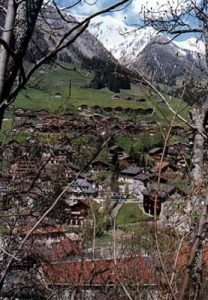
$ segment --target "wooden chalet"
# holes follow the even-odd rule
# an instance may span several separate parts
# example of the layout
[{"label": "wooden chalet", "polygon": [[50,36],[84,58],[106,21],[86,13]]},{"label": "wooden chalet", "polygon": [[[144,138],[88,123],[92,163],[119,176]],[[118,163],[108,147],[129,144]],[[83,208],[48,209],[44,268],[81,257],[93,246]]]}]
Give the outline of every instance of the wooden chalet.
[{"label": "wooden chalet", "polygon": [[120,172],[120,175],[119,180],[122,181],[129,181],[129,179],[132,183],[132,179],[133,179],[140,174],[144,172],[144,168],[142,168],[135,166],[130,166],[126,168]]},{"label": "wooden chalet", "polygon": [[119,100],[121,98],[120,95],[116,94],[112,96],[111,99],[114,100]]},{"label": "wooden chalet", "polygon": [[90,208],[90,201],[84,200],[80,200],[76,203],[70,206],[70,225],[77,226],[82,226],[88,215]]},{"label": "wooden chalet", "polygon": [[106,162],[100,161],[102,160],[98,160],[93,162],[92,161],[91,167],[93,171],[98,172],[108,171],[110,169],[110,165]]},{"label": "wooden chalet", "polygon": [[71,199],[83,199],[96,197],[98,194],[98,190],[93,183],[89,182],[89,180],[82,178],[79,177],[72,183],[68,190],[68,192],[71,196]]},{"label": "wooden chalet", "polygon": [[122,157],[127,154],[125,153],[124,148],[119,145],[113,145],[115,146],[111,146],[109,149],[109,156],[111,159],[113,155],[116,154],[117,154],[118,158]]},{"label": "wooden chalet", "polygon": [[11,165],[9,173],[13,176],[11,177],[23,177],[30,174],[34,174],[36,169],[37,169],[37,164],[36,162],[31,160],[26,160],[22,159]]}]

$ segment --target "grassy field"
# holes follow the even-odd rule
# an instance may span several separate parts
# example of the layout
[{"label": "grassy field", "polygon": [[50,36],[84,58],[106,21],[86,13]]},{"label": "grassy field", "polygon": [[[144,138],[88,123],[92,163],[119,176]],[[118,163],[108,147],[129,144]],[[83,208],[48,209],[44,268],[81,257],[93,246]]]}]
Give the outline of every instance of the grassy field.
[{"label": "grassy field", "polygon": [[[62,111],[76,108],[83,104],[90,106],[98,105],[102,107],[115,107],[120,106],[124,108],[127,107],[134,108],[154,108],[156,112],[155,116],[151,116],[152,120],[166,120],[169,122],[172,115],[169,111],[164,103],[159,103],[159,97],[151,94],[150,93],[148,88],[143,86],[138,86],[132,85],[131,90],[121,90],[120,95],[120,99],[112,100],[111,97],[115,94],[107,89],[108,88],[98,90],[87,88],[83,88],[91,81],[93,74],[89,73],[70,71],[58,68],[55,69],[37,73],[30,84],[18,96],[14,104],[15,107],[20,108],[27,108],[36,110],[41,109],[45,109],[51,111]],[[171,104],[174,108],[178,107],[178,111],[184,116],[187,116],[188,106],[183,102],[178,106],[180,100],[172,99]],[[136,102],[136,99],[146,98],[146,102]],[[129,96],[135,99],[128,101],[124,99]],[[69,92],[69,83],[71,80],[71,89]],[[57,97],[57,93],[60,95]]]},{"label": "grassy field", "polygon": [[117,226],[130,224],[140,222],[148,221],[152,219],[151,217],[147,216],[144,214],[143,213],[136,203],[125,203],[121,208],[119,211],[117,216],[116,219]]}]

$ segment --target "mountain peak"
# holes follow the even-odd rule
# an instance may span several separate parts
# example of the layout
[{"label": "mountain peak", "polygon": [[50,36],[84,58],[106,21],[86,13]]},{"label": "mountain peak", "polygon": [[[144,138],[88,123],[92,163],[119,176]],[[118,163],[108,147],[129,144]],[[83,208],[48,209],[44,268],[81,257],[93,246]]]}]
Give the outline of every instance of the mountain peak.
[{"label": "mountain peak", "polygon": [[151,40],[152,36],[156,36],[156,31],[149,27],[144,29],[138,30],[137,26],[131,26],[127,24],[123,21],[115,18],[109,15],[101,16],[94,19],[91,23],[89,27],[89,31],[110,51],[115,58],[124,64],[127,64],[138,56],[139,54]]}]

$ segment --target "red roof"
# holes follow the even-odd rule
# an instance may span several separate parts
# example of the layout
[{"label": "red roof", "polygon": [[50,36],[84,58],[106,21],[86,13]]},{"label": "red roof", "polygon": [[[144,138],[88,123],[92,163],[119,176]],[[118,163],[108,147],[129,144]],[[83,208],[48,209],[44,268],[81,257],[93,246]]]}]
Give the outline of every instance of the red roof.
[{"label": "red roof", "polygon": [[145,257],[139,256],[141,257],[132,258],[118,259],[116,265],[114,264],[113,259],[92,260],[74,261],[60,263],[48,264],[43,267],[43,273],[48,284],[65,285],[97,285],[116,284],[121,278],[123,282],[126,280],[136,283],[141,284],[156,284],[156,279],[154,271],[151,265]]},{"label": "red roof", "polygon": [[[65,233],[66,231],[64,227],[60,225],[54,225],[52,226],[40,226],[35,229],[32,234],[33,235],[39,235],[56,234]],[[26,235],[32,227],[28,226],[23,226],[25,227],[20,227],[18,230],[21,236],[22,235]]]},{"label": "red roof", "polygon": [[52,243],[52,245],[51,246],[46,244],[38,245],[40,244],[33,244],[31,247],[30,253],[36,257],[42,258],[41,259],[41,261],[46,261],[52,263],[52,262],[63,261],[73,256],[80,255],[82,254],[81,248],[78,246],[77,242],[68,238],[66,238],[56,243]]}]

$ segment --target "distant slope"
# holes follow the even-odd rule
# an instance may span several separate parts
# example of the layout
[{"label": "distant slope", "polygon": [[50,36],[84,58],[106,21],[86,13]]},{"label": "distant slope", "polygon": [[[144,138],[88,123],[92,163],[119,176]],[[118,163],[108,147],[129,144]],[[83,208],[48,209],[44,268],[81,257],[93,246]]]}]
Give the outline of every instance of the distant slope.
[{"label": "distant slope", "polygon": [[168,39],[164,37],[154,38],[143,50],[137,57],[131,65],[131,67],[137,68],[150,78],[159,83],[174,84],[177,77],[185,76],[206,76],[207,72],[204,59],[201,58],[194,55],[192,51],[183,51],[177,46],[173,43],[168,43]]},{"label": "distant slope", "polygon": [[[85,30],[72,44],[61,51],[55,58],[61,61],[75,64],[95,73],[95,77],[88,86],[96,89],[108,87],[111,91],[118,92],[122,89],[130,89],[130,81],[126,71],[113,56],[103,45],[98,39],[87,30]],[[50,5],[47,9],[43,10],[43,18],[40,18],[37,24],[35,32],[27,54],[27,59],[31,62],[35,62],[36,59],[41,57],[56,45],[57,41],[72,28],[76,25],[77,21],[74,17],[69,14],[65,14],[68,22],[65,22],[59,15],[54,7]],[[70,39],[78,32],[75,31]],[[121,75],[115,74],[115,69],[119,74]],[[57,28],[53,30],[52,28]]]}]

